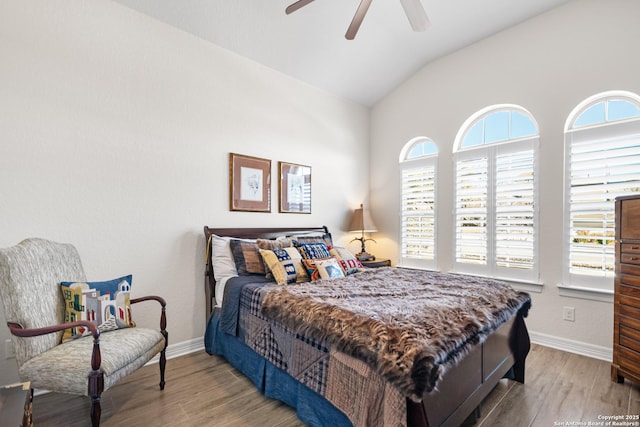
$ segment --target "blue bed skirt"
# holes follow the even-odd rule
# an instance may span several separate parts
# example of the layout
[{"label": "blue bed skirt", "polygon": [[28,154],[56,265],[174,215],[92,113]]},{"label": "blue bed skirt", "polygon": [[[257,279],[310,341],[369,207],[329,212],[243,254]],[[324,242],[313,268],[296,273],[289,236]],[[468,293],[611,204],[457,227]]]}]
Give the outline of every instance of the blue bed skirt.
[{"label": "blue bed skirt", "polygon": [[219,314],[215,312],[210,318],[205,333],[205,349],[209,354],[223,357],[252,381],[259,391],[267,397],[277,399],[294,408],[299,419],[308,425],[314,427],[332,426],[333,427],[352,426],[350,420],[339,410],[320,395],[297,381],[288,374],[273,365],[235,337],[219,330]]}]

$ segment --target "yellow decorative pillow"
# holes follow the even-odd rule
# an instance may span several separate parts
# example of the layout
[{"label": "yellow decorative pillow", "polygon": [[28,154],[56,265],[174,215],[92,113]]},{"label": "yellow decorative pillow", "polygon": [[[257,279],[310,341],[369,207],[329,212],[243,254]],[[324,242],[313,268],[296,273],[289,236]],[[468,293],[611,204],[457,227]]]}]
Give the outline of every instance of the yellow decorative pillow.
[{"label": "yellow decorative pillow", "polygon": [[[280,237],[276,239],[257,239],[256,242],[259,249],[270,250],[278,249],[282,249],[293,246],[293,242],[291,239],[284,237]],[[273,275],[268,267],[265,262],[265,274],[267,278],[273,278]]]},{"label": "yellow decorative pillow", "polygon": [[304,282],[309,280],[307,273],[301,263],[301,256],[294,247],[270,250],[259,249],[261,255],[267,268],[271,271],[275,280],[278,284],[284,285],[299,282]]}]

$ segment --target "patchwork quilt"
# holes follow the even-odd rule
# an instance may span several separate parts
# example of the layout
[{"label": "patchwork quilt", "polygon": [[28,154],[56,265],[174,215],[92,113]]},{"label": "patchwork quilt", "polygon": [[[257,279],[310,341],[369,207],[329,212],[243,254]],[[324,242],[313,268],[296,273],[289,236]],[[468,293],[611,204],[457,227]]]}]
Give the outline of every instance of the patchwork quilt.
[{"label": "patchwork quilt", "polygon": [[320,280],[310,283],[286,285],[262,284],[247,284],[225,292],[225,305],[234,299],[229,294],[234,293],[238,304],[235,312],[222,317],[227,329],[264,358],[325,398],[344,413],[357,426],[406,426],[406,399],[421,400],[423,393],[435,390],[442,375],[492,332],[530,302],[529,294],[518,292],[500,281],[467,276],[393,268],[370,269],[345,278]]}]

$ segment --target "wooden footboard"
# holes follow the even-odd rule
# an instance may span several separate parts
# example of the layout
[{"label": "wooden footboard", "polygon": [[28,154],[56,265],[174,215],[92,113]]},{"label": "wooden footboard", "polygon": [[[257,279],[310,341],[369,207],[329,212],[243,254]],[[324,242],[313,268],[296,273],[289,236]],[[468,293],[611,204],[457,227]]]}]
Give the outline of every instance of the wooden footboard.
[{"label": "wooden footboard", "polygon": [[475,411],[479,411],[481,402],[495,387],[501,379],[506,377],[524,383],[524,370],[525,360],[530,348],[529,336],[524,321],[528,307],[521,310],[515,317],[501,326],[483,343],[479,345],[453,368],[446,372],[438,386],[438,392],[424,394],[422,403],[408,402],[408,423],[409,427],[428,426],[458,426]]}]

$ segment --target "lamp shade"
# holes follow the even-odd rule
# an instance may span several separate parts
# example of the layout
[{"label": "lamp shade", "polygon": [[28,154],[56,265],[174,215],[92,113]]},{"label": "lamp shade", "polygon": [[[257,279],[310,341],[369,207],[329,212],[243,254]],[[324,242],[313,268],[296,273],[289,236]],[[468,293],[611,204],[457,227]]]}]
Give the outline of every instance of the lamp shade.
[{"label": "lamp shade", "polygon": [[372,220],[368,210],[364,209],[363,204],[361,204],[359,208],[354,210],[350,225],[348,231],[371,232],[377,231],[377,227]]}]

